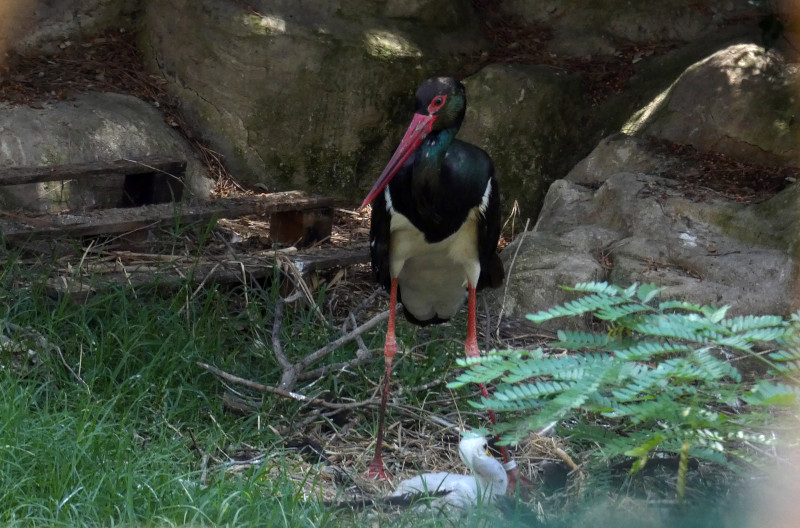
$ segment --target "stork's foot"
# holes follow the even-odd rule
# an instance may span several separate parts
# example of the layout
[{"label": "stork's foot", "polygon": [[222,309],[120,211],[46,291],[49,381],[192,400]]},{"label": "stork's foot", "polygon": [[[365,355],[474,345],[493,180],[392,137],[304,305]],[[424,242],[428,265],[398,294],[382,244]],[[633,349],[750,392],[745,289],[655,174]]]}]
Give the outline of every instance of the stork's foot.
[{"label": "stork's foot", "polygon": [[392,476],[385,470],[383,462],[380,457],[375,457],[370,463],[366,472],[364,476],[369,479],[376,480],[392,480]]}]

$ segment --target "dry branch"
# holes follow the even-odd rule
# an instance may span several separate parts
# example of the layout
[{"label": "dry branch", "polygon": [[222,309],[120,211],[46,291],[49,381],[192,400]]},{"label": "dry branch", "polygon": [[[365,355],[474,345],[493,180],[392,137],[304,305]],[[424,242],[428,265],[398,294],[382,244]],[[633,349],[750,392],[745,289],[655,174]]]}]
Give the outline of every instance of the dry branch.
[{"label": "dry branch", "polygon": [[318,398],[309,397],[299,393],[266,385],[234,375],[202,362],[197,362],[198,366],[231,383],[241,385],[263,393],[269,393],[315,406],[322,407],[334,410],[345,410],[359,408],[376,404],[374,398],[360,402],[344,403],[334,403]]},{"label": "dry branch", "polygon": [[359,339],[363,333],[370,330],[389,317],[389,310],[380,313],[371,319],[330,343],[292,364],[287,359],[280,344],[279,337],[283,306],[279,301],[275,314],[272,339],[276,358],[284,370],[279,386],[281,390],[290,390],[296,385],[297,381],[317,378],[335,370],[339,370],[364,363],[370,359],[369,354],[359,354],[354,358],[348,361],[321,367],[312,371],[306,372],[308,367],[324,358],[346,343]]}]

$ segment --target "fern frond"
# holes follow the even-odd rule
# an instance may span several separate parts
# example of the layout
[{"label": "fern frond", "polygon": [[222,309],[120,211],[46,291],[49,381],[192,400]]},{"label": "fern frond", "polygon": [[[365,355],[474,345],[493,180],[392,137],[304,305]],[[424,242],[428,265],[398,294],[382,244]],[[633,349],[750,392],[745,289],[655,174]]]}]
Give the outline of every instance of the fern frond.
[{"label": "fern frond", "polygon": [[522,384],[516,385],[505,385],[496,389],[493,395],[493,399],[500,401],[525,400],[536,400],[558,394],[567,390],[574,386],[576,382],[545,381],[540,382]]},{"label": "fern frond", "polygon": [[718,308],[712,305],[710,306],[703,306],[701,311],[706,318],[713,323],[718,323],[723,320],[729,308],[728,306],[725,306]]},{"label": "fern frond", "polygon": [[720,323],[732,332],[742,332],[757,329],[776,327],[788,327],[788,325],[781,317],[772,315],[764,315],[758,316],[748,315],[735,317],[721,321]]},{"label": "fern frond", "polygon": [[791,331],[785,327],[769,327],[767,328],[757,328],[738,331],[739,333],[718,340],[718,344],[739,349],[751,349],[750,343],[760,341],[773,341],[787,337]]},{"label": "fern frond", "polygon": [[665,341],[643,341],[623,350],[615,351],[614,355],[621,360],[631,361],[634,360],[649,360],[655,356],[688,352],[692,350],[690,346],[683,344],[678,344]]},{"label": "fern frond", "polygon": [[768,359],[772,362],[772,368],[775,373],[790,376],[800,373],[800,348],[792,350],[778,350],[767,355]]},{"label": "fern frond", "polygon": [[726,338],[729,334],[724,334],[711,322],[697,314],[683,314],[665,313],[646,318],[642,321],[633,323],[630,328],[641,334],[666,338],[672,338],[695,342],[717,341]]},{"label": "fern frond", "polygon": [[665,312],[671,310],[702,313],[704,308],[700,305],[678,300],[667,300],[659,303],[657,307],[658,311]]},{"label": "fern frond", "polygon": [[612,339],[606,334],[601,334],[582,332],[568,331],[558,330],[557,335],[558,340],[553,346],[576,350],[583,348],[599,348],[606,347]]},{"label": "fern frond", "polygon": [[761,380],[752,389],[743,395],[742,399],[747,403],[751,405],[760,406],[776,405],[785,406],[792,405],[797,402],[800,395],[800,388],[782,383],[773,383]]},{"label": "fern frond", "polygon": [[625,304],[613,305],[597,309],[594,315],[601,320],[615,320],[622,319],[633,314],[651,310],[648,306],[636,303],[627,303]]},{"label": "fern frond", "polygon": [[570,287],[563,287],[564,290],[569,291],[585,293],[605,294],[611,296],[619,295],[622,290],[617,286],[604,282],[588,282],[584,283],[578,283],[574,286]]},{"label": "fern frond", "polygon": [[795,349],[793,350],[790,349],[786,350],[779,350],[768,354],[768,357],[773,361],[783,362],[784,361],[791,361],[800,360],[800,349]]},{"label": "fern frond", "polygon": [[555,379],[570,380],[577,380],[581,378],[583,371],[594,369],[596,364],[608,360],[608,356],[600,354],[581,354],[577,355],[541,358],[537,361],[530,361],[519,364],[509,370],[507,375],[501,379],[506,383],[514,383],[536,377],[551,377]]},{"label": "fern frond", "polygon": [[642,284],[637,293],[637,297],[642,304],[647,304],[652,300],[666,288],[662,287],[658,287],[654,284]]},{"label": "fern frond", "polygon": [[[728,358],[727,351],[735,348],[765,363],[786,380],[800,382],[800,311],[787,321],[777,316],[747,316],[727,317],[728,308],[672,300],[654,301],[664,289],[651,284],[621,288],[605,283],[590,282],[564,289],[585,295],[527,318],[540,323],[561,316],[578,316],[589,313],[609,322],[610,331],[594,332],[559,331],[556,346],[576,352],[563,356],[548,355],[539,350],[534,355],[502,353],[488,361],[459,362],[468,368],[450,386],[459,386],[471,381],[500,382],[493,397],[470,403],[477,408],[520,412],[522,417],[497,429],[507,442],[521,438],[530,430],[563,420],[573,441],[593,442],[604,458],[625,454],[637,458],[633,468],[642,467],[654,450],[680,454],[684,463],[689,455],[727,464],[727,456],[746,457],[747,453],[736,446],[766,442],[766,436],[761,432],[770,422],[773,407],[795,404],[800,400],[800,387],[769,381],[743,382],[740,372]],[[596,422],[599,416],[614,419],[603,428],[588,426],[587,419]],[[767,344],[774,351],[764,354],[755,352],[757,344]]]},{"label": "fern frond", "polygon": [[610,296],[606,294],[594,294],[567,302],[563,305],[545,311],[541,311],[536,314],[530,314],[525,317],[537,323],[541,323],[558,317],[575,316],[581,315],[596,310],[608,307],[625,302],[626,299]]}]

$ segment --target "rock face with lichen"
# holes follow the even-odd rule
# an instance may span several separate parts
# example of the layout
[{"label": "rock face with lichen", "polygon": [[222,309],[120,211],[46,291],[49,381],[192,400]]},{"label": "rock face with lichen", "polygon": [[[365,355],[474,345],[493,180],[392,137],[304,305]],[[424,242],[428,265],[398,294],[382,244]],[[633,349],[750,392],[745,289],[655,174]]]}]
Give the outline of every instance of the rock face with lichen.
[{"label": "rock face with lichen", "polygon": [[675,142],[692,145],[698,149],[718,152],[741,160],[778,165],[798,165],[797,151],[800,134],[795,123],[797,112],[797,67],[789,64],[777,53],[765,53],[761,47],[753,44],[738,44],[726,48],[691,66],[663,93],[639,112],[623,127],[623,131],[641,136],[653,135]]},{"label": "rock face with lichen", "polygon": [[13,51],[24,53],[52,52],[60,48],[76,45],[83,36],[108,30],[129,30],[132,24],[131,20],[137,9],[138,0],[61,0],[57,2],[50,0],[8,0],[0,3],[0,52]]},{"label": "rock face with lichen", "polygon": [[[503,195],[507,201],[517,200],[523,217],[535,217],[551,182],[559,175],[565,174],[580,157],[576,154],[592,132],[587,127],[575,126],[584,121],[582,114],[582,79],[577,75],[556,71],[543,66],[515,64],[490,65],[465,80],[469,103],[466,116],[459,137],[463,140],[479,145],[492,155]],[[512,204],[506,203],[505,209],[509,210]]]},{"label": "rock face with lichen", "polygon": [[356,198],[389,158],[403,130],[393,123],[407,119],[412,111],[413,91],[420,80],[437,73],[458,71],[467,56],[478,51],[477,18],[464,2],[295,2],[251,2],[256,14],[233,2],[185,1],[146,3],[143,46],[152,64],[165,74],[190,123],[212,145],[224,154],[227,166],[239,180],[268,189],[311,188],[318,192]]},{"label": "rock face with lichen", "polygon": [[729,1],[664,0],[657,2],[632,2],[628,0],[605,0],[601,2],[588,2],[584,0],[503,0],[501,8],[510,15],[548,28],[552,34],[547,43],[548,51],[560,55],[584,56],[614,54],[621,45],[635,45],[641,48],[640,58],[653,51],[648,47],[659,43],[671,45],[705,38],[737,20],[754,16],[753,6],[748,2]]},{"label": "rock face with lichen", "polygon": [[[692,66],[663,94],[635,116],[637,137],[621,134],[608,137],[564,178],[551,185],[534,229],[513,242],[502,254],[508,269],[507,289],[494,297],[507,313],[522,316],[569,300],[569,294],[557,287],[590,281],[608,281],[616,284],[651,283],[666,287],[665,295],[695,303],[730,305],[732,314],[786,314],[800,308],[800,200],[798,184],[798,126],[790,117],[798,112],[792,87],[798,80],[797,72],[776,55],[752,46],[737,45],[720,51]],[[665,141],[696,146],[696,157],[684,160],[678,153],[684,149],[663,150],[655,147]],[[557,321],[555,327],[583,322]],[[709,158],[717,166],[702,166]]]}]

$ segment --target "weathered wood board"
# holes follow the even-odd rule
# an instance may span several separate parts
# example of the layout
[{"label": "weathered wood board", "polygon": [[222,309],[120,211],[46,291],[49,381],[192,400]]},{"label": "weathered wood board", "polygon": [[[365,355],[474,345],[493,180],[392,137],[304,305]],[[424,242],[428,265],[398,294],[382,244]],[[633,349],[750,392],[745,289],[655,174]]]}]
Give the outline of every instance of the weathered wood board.
[{"label": "weathered wood board", "polygon": [[54,166],[32,167],[17,167],[0,169],[0,185],[15,185],[64,180],[89,179],[105,175],[136,175],[151,174],[155,172],[166,173],[173,175],[183,175],[187,165],[186,161],[162,156],[153,156],[135,160],[122,159],[111,161],[100,161]]},{"label": "weathered wood board", "polygon": [[132,208],[106,209],[77,214],[42,215],[30,218],[19,214],[6,213],[0,220],[0,228],[7,242],[15,242],[44,237],[75,237],[125,233],[155,227],[162,223],[178,223],[185,225],[197,222],[207,222],[214,218],[234,218],[249,215],[266,215],[279,212],[332,207],[335,199],[328,197],[310,196],[298,191],[291,191],[271,194],[209,200],[193,203],[170,203],[149,205]]},{"label": "weathered wood board", "polygon": [[[96,263],[88,263],[85,269],[75,270],[70,274],[57,275],[48,280],[47,291],[50,296],[57,297],[68,295],[78,302],[107,287],[116,284],[126,284],[149,287],[158,286],[168,288],[183,284],[188,280],[196,284],[232,284],[262,280],[272,275],[274,267],[290,264],[303,276],[329,269],[367,263],[369,259],[368,245],[362,244],[347,248],[317,248],[299,251],[293,248],[273,251],[262,251],[234,257],[230,256],[203,257],[194,262],[186,257],[176,256],[165,256],[159,261],[151,255],[137,260],[120,251],[120,258]],[[126,260],[136,262],[124,264]]]}]

